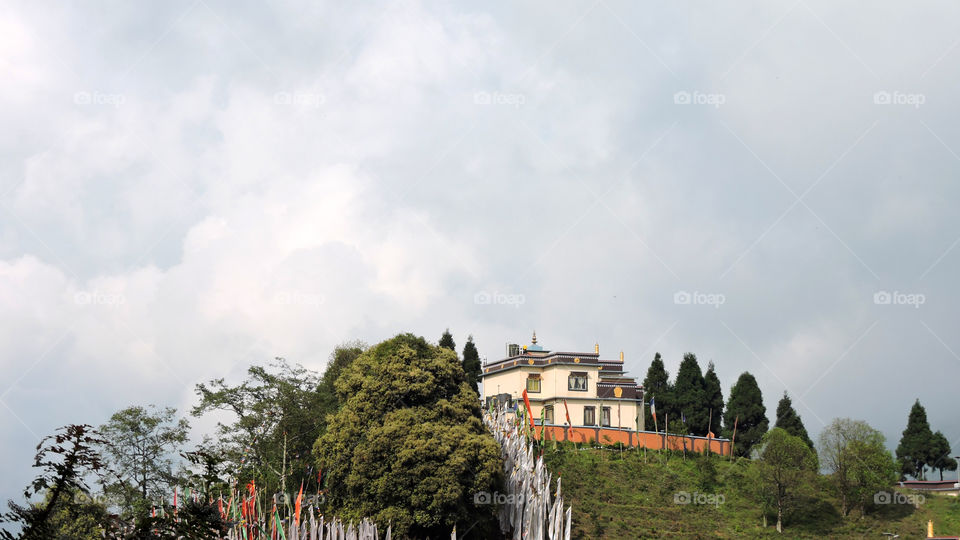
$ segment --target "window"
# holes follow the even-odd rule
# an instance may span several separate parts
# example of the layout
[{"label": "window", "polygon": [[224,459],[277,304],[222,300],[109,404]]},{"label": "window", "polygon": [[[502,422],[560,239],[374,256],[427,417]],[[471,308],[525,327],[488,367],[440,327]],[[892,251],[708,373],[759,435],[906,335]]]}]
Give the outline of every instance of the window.
[{"label": "window", "polygon": [[554,405],[545,405],[545,418],[547,424],[554,424]]},{"label": "window", "polygon": [[596,425],[595,411],[595,407],[591,406],[584,406],[584,426],[591,426]]},{"label": "window", "polygon": [[587,391],[587,374],[584,372],[574,372],[569,375],[568,380],[568,389],[572,391]]},{"label": "window", "polygon": [[601,425],[607,427],[611,426],[611,407],[603,407],[602,412]]},{"label": "window", "polygon": [[529,393],[541,393],[541,378],[539,374],[532,374],[528,375],[526,388]]}]

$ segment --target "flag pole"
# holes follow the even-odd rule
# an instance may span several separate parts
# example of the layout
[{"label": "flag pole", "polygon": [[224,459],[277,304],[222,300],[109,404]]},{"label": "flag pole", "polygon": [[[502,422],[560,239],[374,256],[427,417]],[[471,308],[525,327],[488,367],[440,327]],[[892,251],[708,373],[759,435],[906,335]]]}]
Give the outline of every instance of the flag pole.
[{"label": "flag pole", "polygon": [[711,439],[712,425],[712,407],[709,410],[708,433],[707,431],[707,456],[712,450]]},{"label": "flag pole", "polygon": [[735,440],[737,430],[738,418],[738,414],[735,418],[735,422],[733,432],[731,443],[730,454],[730,459],[732,462],[734,454]]}]

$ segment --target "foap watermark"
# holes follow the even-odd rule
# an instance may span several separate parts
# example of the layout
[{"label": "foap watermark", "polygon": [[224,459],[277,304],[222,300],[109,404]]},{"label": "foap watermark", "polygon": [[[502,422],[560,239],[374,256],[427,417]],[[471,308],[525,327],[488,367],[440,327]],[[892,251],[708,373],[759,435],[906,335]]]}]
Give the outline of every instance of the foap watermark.
[{"label": "foap watermark", "polygon": [[323,295],[315,292],[293,291],[282,291],[274,294],[274,303],[280,305],[318,307],[326,302]]},{"label": "foap watermark", "polygon": [[921,93],[910,93],[898,91],[888,91],[882,90],[874,93],[873,98],[874,105],[903,105],[912,106],[917,109],[925,103],[925,95]]},{"label": "foap watermark", "polygon": [[925,503],[926,499],[923,494],[905,494],[895,491],[891,492],[881,491],[874,494],[874,504],[880,505],[899,504],[909,504],[915,506],[915,507]]},{"label": "foap watermark", "polygon": [[473,94],[474,105],[505,105],[519,108],[525,104],[526,98],[524,94],[520,93],[478,91]]},{"label": "foap watermark", "polygon": [[920,293],[906,293],[898,291],[888,291],[882,290],[874,293],[873,298],[874,303],[878,305],[905,305],[912,306],[917,309],[925,303],[926,298],[924,294]]},{"label": "foap watermark", "polygon": [[318,108],[326,102],[326,98],[324,94],[316,92],[312,92],[298,91],[294,92],[286,91],[281,91],[274,94],[273,101],[275,105],[288,106],[293,106],[301,108]]},{"label": "foap watermark", "polygon": [[[304,494],[301,500],[301,504],[305,507],[313,506],[316,507],[322,506],[326,501],[326,497],[324,493],[320,493],[318,494]],[[272,497],[273,503],[277,506],[294,506],[296,499],[296,495],[281,492],[277,492]]]},{"label": "foap watermark", "polygon": [[713,494],[694,492],[678,491],[673,494],[674,504],[685,505],[709,505],[718,506],[725,503],[725,496],[719,493]]},{"label": "foap watermark", "polygon": [[474,303],[478,305],[501,305],[512,306],[518,308],[525,303],[525,296],[522,294],[511,294],[498,292],[480,291],[474,295]]},{"label": "foap watermark", "polygon": [[75,105],[95,105],[112,106],[117,108],[125,103],[126,99],[125,94],[113,93],[109,93],[97,91],[79,91],[74,94],[73,99]]},{"label": "foap watermark", "polygon": [[674,303],[678,305],[709,305],[718,308],[725,303],[726,299],[725,295],[718,293],[705,293],[697,291],[690,292],[682,290],[674,293],[673,298]]},{"label": "foap watermark", "polygon": [[674,104],[679,105],[706,105],[718,108],[725,103],[726,99],[725,95],[720,93],[707,93],[696,90],[690,91],[683,90],[674,93],[673,98]]},{"label": "foap watermark", "polygon": [[122,305],[126,303],[126,299],[121,293],[105,292],[95,290],[91,291],[79,291],[74,294],[74,302],[78,305],[86,306],[89,305],[98,305],[114,307]]},{"label": "foap watermark", "polygon": [[481,505],[493,504],[500,505],[508,505],[521,504],[525,497],[521,494],[506,494],[498,492],[490,492],[482,491],[474,494],[474,505]]}]

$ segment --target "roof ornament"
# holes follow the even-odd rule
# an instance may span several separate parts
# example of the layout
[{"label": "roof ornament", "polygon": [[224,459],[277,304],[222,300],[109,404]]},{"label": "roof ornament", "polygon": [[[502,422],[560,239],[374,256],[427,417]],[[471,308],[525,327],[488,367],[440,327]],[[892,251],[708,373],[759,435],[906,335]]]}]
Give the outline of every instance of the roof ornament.
[{"label": "roof ornament", "polygon": [[536,345],[537,343],[537,339],[536,332],[534,329],[532,337],[532,344]]}]

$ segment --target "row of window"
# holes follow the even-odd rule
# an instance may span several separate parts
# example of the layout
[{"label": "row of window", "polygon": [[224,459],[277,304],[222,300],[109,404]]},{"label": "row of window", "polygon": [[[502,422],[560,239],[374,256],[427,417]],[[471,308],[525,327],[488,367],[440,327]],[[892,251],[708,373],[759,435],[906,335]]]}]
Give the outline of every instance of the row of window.
[{"label": "row of window", "polygon": [[[583,426],[596,426],[596,407],[592,406],[585,406],[584,411]],[[601,416],[601,427],[607,427],[611,426],[611,407],[602,407]],[[544,414],[547,424],[554,424],[554,405],[546,405]]]},{"label": "row of window", "polygon": [[[587,391],[587,384],[588,378],[586,373],[571,373],[568,377],[568,390],[573,391]],[[538,374],[530,374],[527,379],[526,389],[528,393],[541,393],[541,376]]]}]

